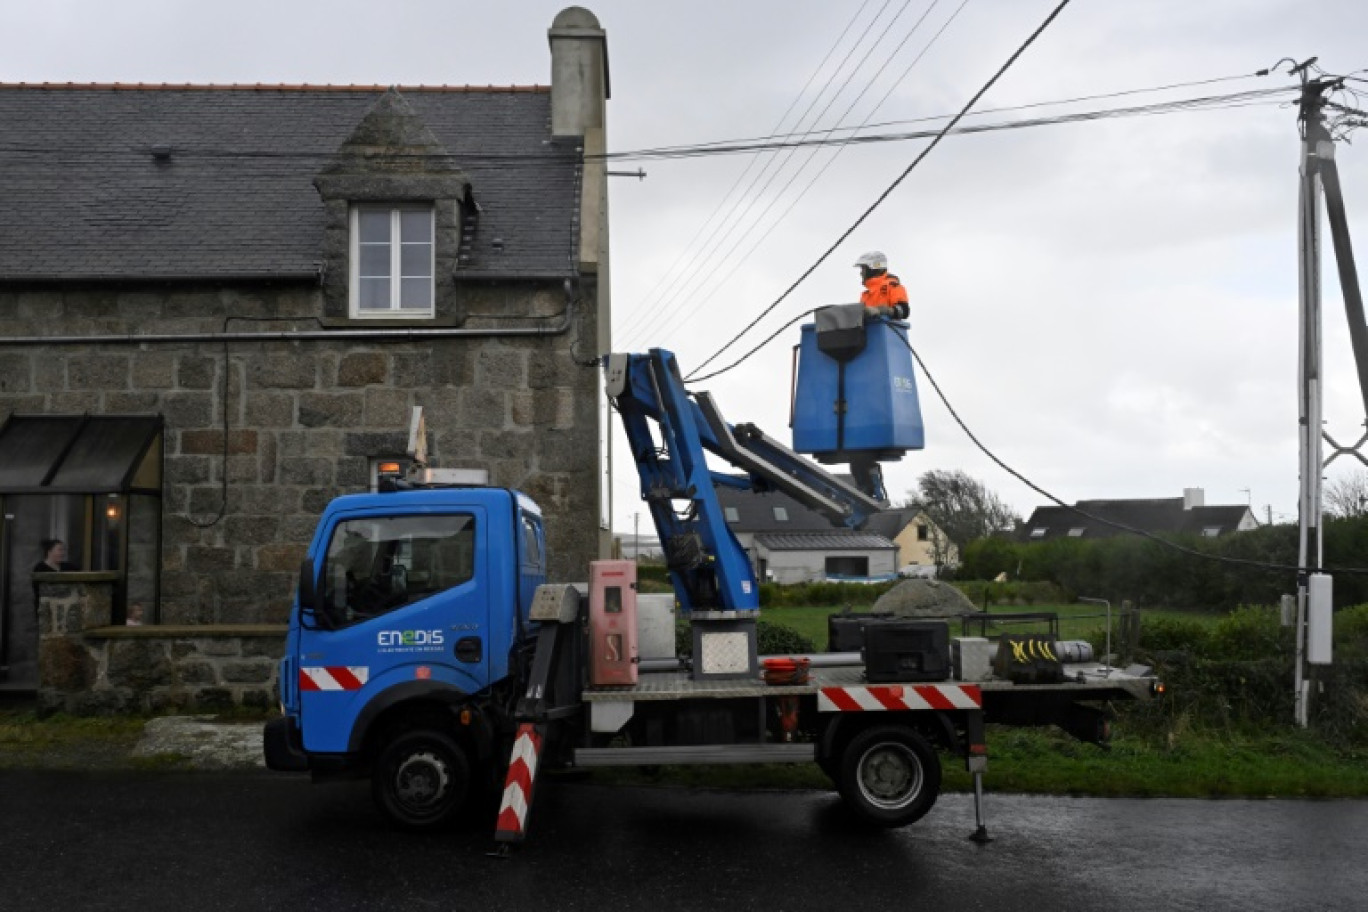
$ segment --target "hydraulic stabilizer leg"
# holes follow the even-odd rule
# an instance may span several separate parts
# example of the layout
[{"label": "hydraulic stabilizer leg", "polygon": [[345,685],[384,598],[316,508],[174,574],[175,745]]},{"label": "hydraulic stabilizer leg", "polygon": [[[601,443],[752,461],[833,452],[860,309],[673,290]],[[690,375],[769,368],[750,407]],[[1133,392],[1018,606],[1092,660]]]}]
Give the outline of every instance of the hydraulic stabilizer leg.
[{"label": "hydraulic stabilizer leg", "polygon": [[983,776],[987,768],[987,759],[986,737],[982,711],[973,711],[968,714],[966,729],[966,769],[972,774],[974,791],[974,804],[976,823],[975,831],[969,838],[979,844],[985,844],[992,840],[987,831],[984,807]]}]

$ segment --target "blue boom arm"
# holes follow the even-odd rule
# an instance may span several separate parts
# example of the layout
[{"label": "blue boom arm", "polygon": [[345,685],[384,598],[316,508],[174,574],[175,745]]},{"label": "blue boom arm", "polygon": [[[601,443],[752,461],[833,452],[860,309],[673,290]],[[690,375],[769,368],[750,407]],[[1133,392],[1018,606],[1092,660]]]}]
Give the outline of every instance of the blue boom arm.
[{"label": "blue boom arm", "polygon": [[[732,426],[725,422],[707,393],[688,394],[673,353],[653,348],[646,354],[613,354],[605,360],[607,391],[621,417],[646,500],[662,544],[673,584],[683,611],[758,611],[758,589],[749,559],[726,523],[713,484],[760,491],[781,490],[826,516],[834,524],[857,528],[884,505],[748,425]],[[705,449],[745,472],[739,476],[712,472],[705,462]]]}]

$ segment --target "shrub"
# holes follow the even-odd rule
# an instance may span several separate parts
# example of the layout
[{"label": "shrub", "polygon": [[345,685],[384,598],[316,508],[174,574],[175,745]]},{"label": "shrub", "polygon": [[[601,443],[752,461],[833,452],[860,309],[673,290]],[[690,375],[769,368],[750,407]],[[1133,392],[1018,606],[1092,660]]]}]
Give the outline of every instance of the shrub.
[{"label": "shrub", "polygon": [[1196,655],[1206,655],[1210,649],[1211,633],[1206,626],[1197,621],[1163,618],[1146,618],[1143,622],[1140,635],[1140,650],[1152,657],[1155,653],[1185,652]]}]

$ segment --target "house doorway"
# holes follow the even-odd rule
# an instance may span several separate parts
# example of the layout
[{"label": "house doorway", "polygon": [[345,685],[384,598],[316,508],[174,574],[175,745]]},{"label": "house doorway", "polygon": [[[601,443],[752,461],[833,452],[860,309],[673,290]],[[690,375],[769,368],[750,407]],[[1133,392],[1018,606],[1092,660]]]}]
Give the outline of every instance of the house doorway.
[{"label": "house doorway", "polygon": [[41,541],[60,538],[67,546],[66,562],[72,570],[114,574],[110,623],[125,623],[130,606],[137,605],[148,622],[158,620],[161,540],[162,420],[159,416],[11,416],[0,429],[0,691],[32,691],[38,686],[38,614],[32,572],[43,556]]}]

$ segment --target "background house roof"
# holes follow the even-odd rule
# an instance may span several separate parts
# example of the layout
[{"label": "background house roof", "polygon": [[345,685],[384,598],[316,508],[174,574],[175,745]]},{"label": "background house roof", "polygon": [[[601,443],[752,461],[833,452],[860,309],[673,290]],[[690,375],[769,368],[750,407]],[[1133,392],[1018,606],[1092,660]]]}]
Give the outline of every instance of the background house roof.
[{"label": "background house roof", "polygon": [[922,511],[917,508],[899,508],[886,510],[872,516],[864,527],[866,531],[876,533],[890,539],[896,538]]},{"label": "background house roof", "polygon": [[808,532],[786,533],[760,533],[755,535],[755,542],[770,551],[820,551],[825,552],[848,551],[890,550],[896,547],[893,542],[881,535],[866,533],[832,531],[826,533]]},{"label": "background house roof", "polygon": [[[734,533],[753,533],[755,542],[771,551],[861,551],[891,549],[896,547],[887,535],[872,528],[872,522],[862,531],[834,527],[826,518],[782,492],[758,493],[719,486],[715,489],[724,512],[729,508],[735,508],[737,520],[726,523]],[[776,507],[785,508],[787,520],[776,520],[774,513]]]},{"label": "background house roof", "polygon": [[[1237,530],[1250,511],[1245,505],[1195,506],[1185,510],[1183,497],[1155,499],[1078,501],[1075,508],[1093,516],[1153,534],[1168,533],[1202,534],[1209,529],[1218,529],[1217,534],[1226,534]],[[1049,506],[1037,508],[1019,529],[1017,539],[1025,541],[1069,537],[1071,532],[1082,531],[1074,537],[1101,538],[1125,534],[1122,530],[1082,515],[1069,507]],[[1037,536],[1036,530],[1046,530]]]},{"label": "background house roof", "polygon": [[[734,532],[743,533],[774,532],[821,532],[830,533],[838,530],[825,517],[803,505],[788,495],[778,491],[758,493],[720,486],[714,488],[724,512],[729,508],[735,508],[737,518],[735,522],[729,521],[728,525]],[[775,520],[774,511],[776,507],[784,508],[789,518],[785,521]]]},{"label": "background house roof", "polygon": [[[387,88],[283,86],[60,86],[0,85],[0,122],[5,124],[0,190],[0,281],[245,278],[304,278],[316,275],[321,259],[324,207],[312,181]],[[398,88],[402,95],[468,176],[481,213],[469,260],[456,275],[507,278],[574,275],[577,261],[580,163],[577,142],[550,137],[550,90],[537,88]]]}]

